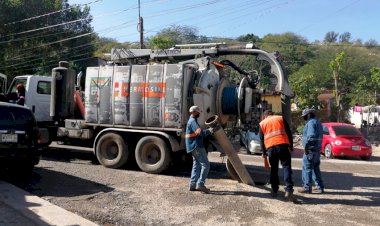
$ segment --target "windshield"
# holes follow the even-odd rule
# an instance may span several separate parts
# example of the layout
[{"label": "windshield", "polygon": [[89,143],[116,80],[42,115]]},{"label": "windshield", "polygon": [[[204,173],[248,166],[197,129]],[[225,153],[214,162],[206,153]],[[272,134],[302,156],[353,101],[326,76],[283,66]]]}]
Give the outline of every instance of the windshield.
[{"label": "windshield", "polygon": [[339,136],[346,136],[344,135],[353,136],[362,136],[360,132],[355,128],[350,126],[334,126],[332,127],[335,132],[336,135]]}]

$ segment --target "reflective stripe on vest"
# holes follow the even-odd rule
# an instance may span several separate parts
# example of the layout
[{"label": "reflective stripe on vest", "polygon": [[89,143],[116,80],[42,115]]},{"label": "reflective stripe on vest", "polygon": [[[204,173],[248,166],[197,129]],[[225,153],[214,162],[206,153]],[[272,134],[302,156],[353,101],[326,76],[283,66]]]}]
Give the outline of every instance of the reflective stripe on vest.
[{"label": "reflective stripe on vest", "polygon": [[203,130],[200,128],[198,128],[195,132],[190,134],[186,134],[186,136],[184,137],[188,138],[192,138],[198,136],[198,134]]},{"label": "reflective stripe on vest", "polygon": [[274,146],[284,144],[290,144],[285,130],[282,116],[269,116],[264,120],[260,123],[260,127],[264,135],[264,144],[266,149],[267,149]]},{"label": "reflective stripe on vest", "polygon": [[278,131],[274,131],[269,133],[265,135],[264,134],[264,139],[267,139],[274,136],[282,134],[286,134],[286,131],[284,130],[276,130]]}]

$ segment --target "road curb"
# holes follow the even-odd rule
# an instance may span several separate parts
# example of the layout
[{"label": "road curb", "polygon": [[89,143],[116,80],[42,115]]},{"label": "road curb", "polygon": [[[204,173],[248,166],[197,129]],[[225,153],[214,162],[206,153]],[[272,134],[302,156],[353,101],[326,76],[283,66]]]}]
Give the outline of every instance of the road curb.
[{"label": "road curb", "polygon": [[27,218],[32,221],[36,225],[54,225],[71,226],[75,225],[88,226],[95,226],[98,225],[86,219],[66,210],[38,197],[27,192],[11,184],[7,183],[3,181],[0,181],[0,202],[13,209],[12,212],[15,211],[19,214]]}]

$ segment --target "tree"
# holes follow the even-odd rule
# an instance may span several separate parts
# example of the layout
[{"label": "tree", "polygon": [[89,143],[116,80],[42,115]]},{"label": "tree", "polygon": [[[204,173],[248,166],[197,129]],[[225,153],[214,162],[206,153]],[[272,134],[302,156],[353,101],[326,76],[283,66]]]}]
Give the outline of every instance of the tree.
[{"label": "tree", "polygon": [[372,39],[371,39],[367,41],[363,44],[368,48],[372,48],[378,46],[378,42],[376,40]]},{"label": "tree", "polygon": [[290,32],[285,33],[276,35],[269,34],[263,37],[258,46],[266,51],[270,52],[274,52],[278,51],[281,54],[283,62],[285,66],[286,72],[290,75],[296,71],[301,67],[307,63],[309,59],[313,57],[313,49],[314,47],[308,44],[307,40],[303,37]]},{"label": "tree", "polygon": [[114,39],[110,38],[98,37],[96,37],[96,42],[95,46],[97,50],[95,51],[94,56],[101,58],[104,58],[105,54],[107,54],[111,53],[112,48],[113,48],[120,45],[121,44]]},{"label": "tree", "polygon": [[370,75],[368,76],[363,76],[359,78],[357,84],[356,93],[359,93],[357,97],[358,97],[355,103],[357,103],[361,105],[369,105],[376,104],[376,99],[377,99],[376,95],[378,94],[380,85],[380,68],[376,67],[375,67],[370,70]]},{"label": "tree", "polygon": [[238,41],[243,42],[250,42],[255,43],[260,41],[261,39],[257,36],[251,33],[251,34],[242,35],[237,38]]},{"label": "tree", "polygon": [[332,89],[331,84],[331,78],[330,71],[328,67],[329,61],[335,54],[334,49],[330,48],[324,48],[322,46],[315,52],[314,57],[309,59],[307,64],[303,66],[297,71],[290,75],[289,80],[291,86],[296,95],[293,101],[296,103],[299,108],[302,108],[314,106],[319,106],[320,104],[317,97],[323,91]]},{"label": "tree", "polygon": [[[148,39],[152,48],[158,49],[163,48],[168,48],[176,44],[193,43],[197,43],[199,38],[197,29],[194,27],[177,25],[173,25],[168,28],[165,28],[160,31],[154,36]],[[202,39],[204,38],[203,36]]]},{"label": "tree", "polygon": [[172,47],[175,44],[173,40],[169,37],[162,35],[158,34],[150,39],[150,44],[153,49],[164,49]]},{"label": "tree", "polygon": [[82,7],[78,5],[72,6],[68,4],[68,0],[35,0],[31,1],[21,0],[16,1],[12,0],[4,0],[0,2],[0,50],[0,72],[10,75],[31,74],[51,74],[51,68],[57,65],[60,60],[75,61],[92,56],[94,50],[92,28],[90,24],[92,18],[89,12],[89,7]]},{"label": "tree", "polygon": [[343,34],[339,35],[339,41],[342,43],[349,43],[351,38],[351,33],[349,32],[344,32]]},{"label": "tree", "polygon": [[329,43],[334,43],[336,42],[339,35],[339,33],[332,31],[328,32],[327,32],[324,39],[324,42]]},{"label": "tree", "polygon": [[341,88],[339,83],[340,81],[340,75],[342,68],[342,63],[345,56],[345,52],[343,51],[336,55],[335,59],[330,62],[329,66],[332,71],[333,75],[335,89],[334,91],[336,106],[338,110],[338,114],[337,117],[339,123],[341,120],[341,93]]}]

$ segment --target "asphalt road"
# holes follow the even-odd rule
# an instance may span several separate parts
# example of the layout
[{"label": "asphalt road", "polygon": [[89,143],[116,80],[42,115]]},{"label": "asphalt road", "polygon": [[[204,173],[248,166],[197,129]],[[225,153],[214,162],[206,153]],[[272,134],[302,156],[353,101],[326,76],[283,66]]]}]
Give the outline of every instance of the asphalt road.
[{"label": "asphalt road", "polygon": [[[261,156],[241,153],[240,157],[258,186],[250,186],[239,183],[230,179],[225,168],[225,158],[219,156],[217,152],[210,153],[211,169],[207,184],[212,190],[211,194],[203,194],[187,191],[187,185],[190,174],[188,168],[172,170],[162,175],[147,174],[133,168],[119,170],[109,169],[97,164],[91,152],[68,149],[54,149],[49,152],[35,169],[32,177],[27,180],[18,180],[14,178],[7,178],[10,182],[65,209],[78,214],[100,225],[260,225],[379,225],[380,219],[380,148],[374,150],[374,155],[370,161],[364,161],[357,158],[335,159],[322,159],[321,170],[326,186],[326,194],[296,194],[296,203],[284,202],[281,196],[275,199],[271,198],[269,194],[270,188],[264,185],[268,177],[268,173],[263,167],[263,162]],[[293,154],[293,176],[296,186],[301,186],[301,150],[296,150]]]}]

